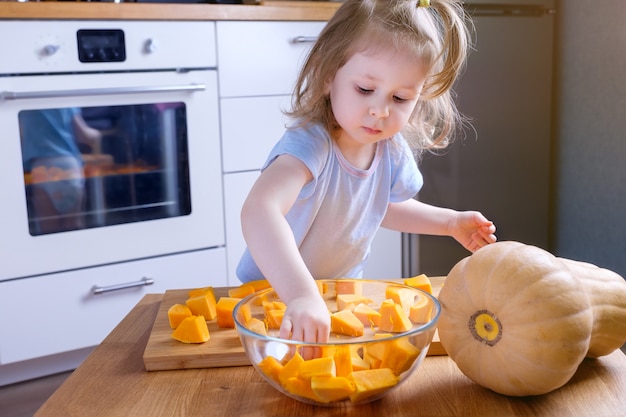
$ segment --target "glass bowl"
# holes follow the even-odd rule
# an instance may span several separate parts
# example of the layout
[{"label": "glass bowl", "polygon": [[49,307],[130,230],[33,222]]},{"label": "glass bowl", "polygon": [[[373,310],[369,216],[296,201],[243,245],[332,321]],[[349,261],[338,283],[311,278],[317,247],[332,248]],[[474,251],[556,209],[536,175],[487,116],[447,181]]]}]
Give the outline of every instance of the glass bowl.
[{"label": "glass bowl", "polygon": [[394,282],[378,280],[352,279],[317,280],[318,287],[328,306],[332,328],[329,343],[306,343],[278,337],[280,323],[286,307],[272,288],[260,291],[241,300],[233,311],[235,326],[244,349],[253,366],[269,384],[282,393],[294,399],[308,403],[328,406],[367,403],[378,399],[399,386],[419,367],[426,355],[435,332],[441,309],[438,299],[424,291]]}]

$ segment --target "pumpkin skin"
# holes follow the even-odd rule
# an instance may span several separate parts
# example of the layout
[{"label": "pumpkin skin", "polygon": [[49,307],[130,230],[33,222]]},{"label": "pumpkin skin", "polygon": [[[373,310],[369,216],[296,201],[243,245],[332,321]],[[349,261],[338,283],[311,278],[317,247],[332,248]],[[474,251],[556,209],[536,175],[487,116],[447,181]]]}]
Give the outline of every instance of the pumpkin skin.
[{"label": "pumpkin skin", "polygon": [[610,270],[588,263],[563,258],[559,258],[571,271],[580,283],[582,287],[587,289],[593,313],[593,326],[589,348],[586,357],[595,358],[609,354],[626,343],[626,281],[618,274]]},{"label": "pumpkin skin", "polygon": [[485,246],[455,265],[448,275],[439,295],[442,310],[438,326],[441,343],[450,357],[464,374],[478,384],[503,395],[520,396],[544,394],[560,387],[568,382],[585,356],[589,346],[593,324],[592,308],[587,293],[570,271],[560,260],[542,249],[517,242],[504,241]]}]

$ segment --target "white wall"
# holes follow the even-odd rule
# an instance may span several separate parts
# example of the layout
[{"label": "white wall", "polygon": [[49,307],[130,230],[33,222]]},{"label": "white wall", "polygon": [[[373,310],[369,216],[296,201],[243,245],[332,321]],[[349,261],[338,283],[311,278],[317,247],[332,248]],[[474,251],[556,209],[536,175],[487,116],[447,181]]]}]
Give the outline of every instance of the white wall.
[{"label": "white wall", "polygon": [[558,149],[556,160],[556,192],[554,249],[557,255],[587,261],[613,270],[626,277],[626,25],[626,2],[622,0],[560,0],[557,22],[558,51],[556,77],[558,111],[556,125]]}]

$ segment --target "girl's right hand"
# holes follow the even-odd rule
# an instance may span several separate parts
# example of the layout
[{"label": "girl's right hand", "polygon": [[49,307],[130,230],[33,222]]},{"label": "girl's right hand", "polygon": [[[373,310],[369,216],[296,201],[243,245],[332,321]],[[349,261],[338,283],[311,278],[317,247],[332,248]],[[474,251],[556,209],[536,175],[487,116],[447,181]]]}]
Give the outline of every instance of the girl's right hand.
[{"label": "girl's right hand", "polygon": [[325,302],[321,296],[313,297],[309,296],[307,297],[294,298],[289,301],[288,306],[282,321],[279,334],[281,338],[316,343],[323,343],[328,342],[330,331],[330,314]]}]

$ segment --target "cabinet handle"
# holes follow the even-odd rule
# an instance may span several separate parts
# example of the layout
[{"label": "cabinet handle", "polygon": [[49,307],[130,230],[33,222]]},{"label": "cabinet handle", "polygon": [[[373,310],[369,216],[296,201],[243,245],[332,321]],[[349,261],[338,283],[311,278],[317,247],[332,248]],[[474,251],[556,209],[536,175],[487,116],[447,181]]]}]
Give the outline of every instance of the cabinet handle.
[{"label": "cabinet handle", "polygon": [[95,284],[92,288],[92,293],[95,295],[103,294],[103,293],[115,291],[125,289],[150,285],[154,284],[154,279],[145,277],[140,280],[132,282],[102,287]]},{"label": "cabinet handle", "polygon": [[315,36],[295,36],[291,41],[291,43],[295,44],[308,43],[313,43],[317,41],[317,37]]}]

